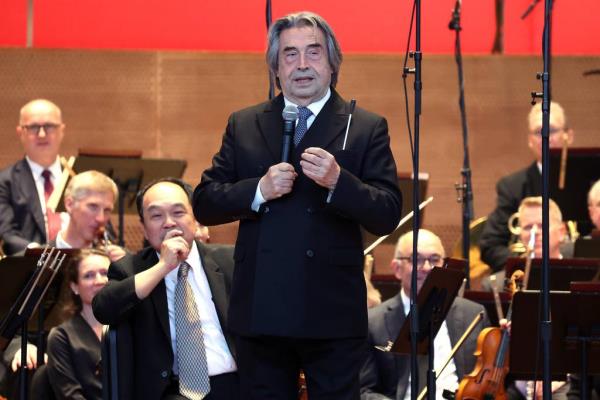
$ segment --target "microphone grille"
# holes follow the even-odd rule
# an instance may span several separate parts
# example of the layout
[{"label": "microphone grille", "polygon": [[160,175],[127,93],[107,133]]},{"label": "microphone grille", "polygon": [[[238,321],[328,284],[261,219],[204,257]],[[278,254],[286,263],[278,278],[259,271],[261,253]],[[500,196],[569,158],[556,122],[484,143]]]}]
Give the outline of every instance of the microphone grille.
[{"label": "microphone grille", "polygon": [[284,109],[282,113],[282,116],[284,120],[289,121],[295,121],[298,117],[298,108],[293,105],[289,105],[284,108]]}]

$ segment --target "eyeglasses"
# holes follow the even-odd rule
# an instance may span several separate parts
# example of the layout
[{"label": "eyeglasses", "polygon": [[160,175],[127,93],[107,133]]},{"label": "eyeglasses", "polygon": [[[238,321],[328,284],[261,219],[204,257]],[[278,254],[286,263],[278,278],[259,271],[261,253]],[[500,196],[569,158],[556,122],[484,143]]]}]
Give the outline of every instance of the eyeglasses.
[{"label": "eyeglasses", "polygon": [[[555,127],[551,126],[549,129],[549,135],[551,136],[556,135],[563,132],[567,130],[567,128],[565,127]],[[533,130],[533,134],[538,137],[541,137],[542,133],[542,129],[540,128],[534,131]]]},{"label": "eyeglasses", "polygon": [[43,128],[46,134],[53,134],[57,132],[61,125],[62,124],[48,123],[43,124],[37,124],[23,125],[20,127],[29,134],[34,135],[39,135],[40,130]]},{"label": "eyeglasses", "polygon": [[[443,257],[438,254],[433,254],[427,257],[426,257],[418,253],[417,258],[417,268],[421,270],[424,266],[426,260],[430,266],[441,266],[443,261]],[[412,256],[408,256],[404,257],[398,257],[395,259],[402,261],[412,264],[412,260],[413,260]]]}]

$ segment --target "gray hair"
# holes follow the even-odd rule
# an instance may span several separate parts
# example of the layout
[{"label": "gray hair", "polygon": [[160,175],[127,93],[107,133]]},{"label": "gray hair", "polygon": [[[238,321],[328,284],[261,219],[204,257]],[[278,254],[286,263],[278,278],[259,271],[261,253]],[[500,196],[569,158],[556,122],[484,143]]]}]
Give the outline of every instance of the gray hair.
[{"label": "gray hair", "polygon": [[[278,68],[279,42],[281,32],[290,28],[307,26],[320,29],[325,37],[328,56],[328,61],[332,70],[331,82],[331,86],[335,87],[337,82],[339,71],[342,61],[342,53],[338,42],[329,24],[320,16],[314,13],[306,11],[296,13],[287,15],[274,22],[269,29],[266,58],[267,63],[272,73],[276,76]],[[277,88],[281,89],[280,82],[276,79]]]},{"label": "gray hair", "polygon": [[93,170],[89,170],[75,175],[70,181],[63,196],[70,197],[75,201],[79,201],[89,196],[93,193],[109,193],[113,195],[113,199],[116,200],[118,196],[118,188],[113,180],[101,172]]}]

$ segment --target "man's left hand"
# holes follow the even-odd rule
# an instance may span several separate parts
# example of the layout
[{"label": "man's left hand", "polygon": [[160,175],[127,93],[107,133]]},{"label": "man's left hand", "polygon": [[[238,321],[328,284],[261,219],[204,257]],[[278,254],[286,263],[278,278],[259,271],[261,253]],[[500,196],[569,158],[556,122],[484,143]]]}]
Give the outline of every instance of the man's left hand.
[{"label": "man's left hand", "polygon": [[300,164],[305,175],[319,185],[330,190],[334,189],[338,181],[341,169],[334,156],[328,152],[320,148],[314,147],[308,147],[302,154]]}]

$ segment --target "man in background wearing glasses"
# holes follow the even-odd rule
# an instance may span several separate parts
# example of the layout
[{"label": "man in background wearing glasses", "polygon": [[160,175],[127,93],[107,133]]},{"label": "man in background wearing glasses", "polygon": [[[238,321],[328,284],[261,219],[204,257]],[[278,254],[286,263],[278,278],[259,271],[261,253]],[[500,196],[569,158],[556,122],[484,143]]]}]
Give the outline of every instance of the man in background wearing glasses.
[{"label": "man in background wearing glasses", "polygon": [[[401,290],[398,295],[369,310],[368,358],[360,373],[361,400],[410,399],[410,357],[406,355],[399,355],[377,350],[375,346],[385,346],[396,339],[409,310],[411,285],[413,237],[411,231],[400,237],[395,250],[395,258],[390,262],[396,276],[401,282]],[[434,340],[435,352],[435,368],[438,372],[450,353],[452,348],[478,313],[485,310],[482,305],[457,297],[450,308],[446,318]],[[483,320],[466,340],[437,380],[437,398],[441,398],[444,389],[454,392],[463,376],[473,370],[476,360],[474,356],[478,333],[490,323],[486,315]],[[440,238],[430,231],[419,229],[417,264],[417,286],[419,291],[432,268],[443,266],[445,253]],[[426,384],[427,356],[421,356],[419,362],[419,383],[421,391]]]},{"label": "man in background wearing glasses", "polygon": [[[535,161],[526,168],[501,178],[496,185],[497,197],[496,209],[490,214],[479,242],[482,260],[496,272],[503,268],[510,254],[509,243],[511,236],[508,226],[509,217],[516,212],[522,200],[527,197],[541,195],[542,145],[541,131],[542,127],[542,116],[541,103],[537,103],[532,107],[528,117],[529,132],[527,138],[528,147],[535,157]],[[550,111],[549,144],[550,148],[560,148],[565,141],[570,147],[574,139],[574,131],[568,127],[564,110],[557,102],[551,102]]]},{"label": "man in background wearing glasses", "polygon": [[37,99],[27,103],[21,108],[17,136],[21,142],[25,152],[26,157],[0,172],[0,239],[3,243],[3,251],[8,255],[15,254],[23,250],[32,242],[43,244],[55,239],[62,222],[59,214],[46,209],[46,203],[60,176],[61,168],[58,156],[60,145],[64,136],[64,127],[60,108],[49,100]]}]

